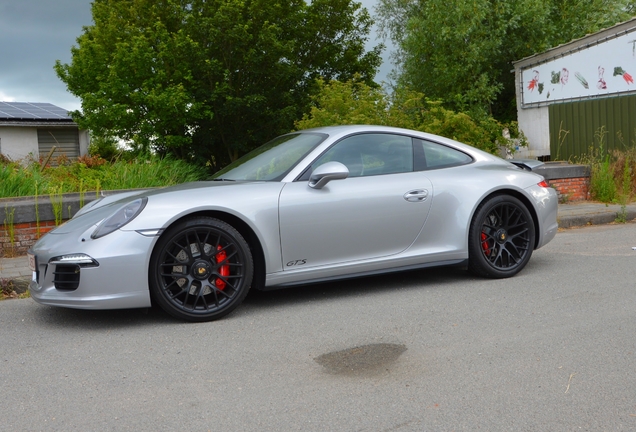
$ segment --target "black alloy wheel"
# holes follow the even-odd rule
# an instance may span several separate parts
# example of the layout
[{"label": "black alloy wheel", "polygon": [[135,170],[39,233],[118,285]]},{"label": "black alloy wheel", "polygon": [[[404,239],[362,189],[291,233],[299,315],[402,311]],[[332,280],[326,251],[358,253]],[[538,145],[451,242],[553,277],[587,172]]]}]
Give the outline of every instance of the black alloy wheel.
[{"label": "black alloy wheel", "polygon": [[523,269],[531,257],[535,242],[535,227],[531,216],[526,206],[517,198],[506,195],[499,195],[491,198],[480,205],[471,224],[469,236],[469,269],[472,273],[482,276],[494,278],[504,278],[513,276]]},{"label": "black alloy wheel", "polygon": [[228,314],[240,304],[248,293],[253,278],[253,262],[249,246],[237,230],[223,221],[208,217],[198,217],[184,220],[166,231],[159,240],[153,252],[150,268],[150,289],[153,300],[172,316],[189,321],[200,322],[218,319]]}]

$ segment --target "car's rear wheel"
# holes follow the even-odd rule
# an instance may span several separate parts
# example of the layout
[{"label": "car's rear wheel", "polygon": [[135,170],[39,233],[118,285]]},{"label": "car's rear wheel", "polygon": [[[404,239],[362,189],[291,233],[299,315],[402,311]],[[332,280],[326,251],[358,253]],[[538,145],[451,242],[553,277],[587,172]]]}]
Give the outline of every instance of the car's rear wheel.
[{"label": "car's rear wheel", "polygon": [[153,300],[170,315],[184,320],[200,322],[218,319],[228,314],[240,304],[248,293],[253,278],[253,261],[248,244],[237,230],[230,225],[218,219],[207,217],[195,217],[183,221],[168,229],[160,238],[153,252],[150,265],[150,289]]},{"label": "car's rear wheel", "polygon": [[469,269],[472,273],[482,276],[494,278],[504,278],[513,276],[523,269],[531,257],[535,242],[535,227],[530,213],[525,205],[517,198],[506,195],[498,195],[487,200],[479,206],[471,223],[469,235]]}]

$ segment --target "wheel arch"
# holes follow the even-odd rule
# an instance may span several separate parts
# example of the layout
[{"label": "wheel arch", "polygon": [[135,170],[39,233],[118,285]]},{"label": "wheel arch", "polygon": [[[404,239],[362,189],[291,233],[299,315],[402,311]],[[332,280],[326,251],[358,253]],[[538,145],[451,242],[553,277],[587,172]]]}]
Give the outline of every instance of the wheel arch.
[{"label": "wheel arch", "polygon": [[534,206],[528,197],[519,191],[512,189],[499,189],[483,197],[475,209],[471,218],[471,224],[477,213],[477,209],[490,199],[496,196],[505,195],[512,196],[520,200],[526,207],[530,213],[536,233],[534,243],[534,248],[535,250],[540,240],[538,215]]},{"label": "wheel arch", "polygon": [[265,261],[262,243],[252,228],[244,221],[240,218],[227,212],[211,210],[205,210],[186,214],[175,220],[171,224],[165,228],[166,230],[186,219],[203,216],[215,218],[224,222],[230,225],[237,230],[249,245],[252,256],[254,267],[254,273],[252,283],[252,289],[262,290],[265,285]]}]

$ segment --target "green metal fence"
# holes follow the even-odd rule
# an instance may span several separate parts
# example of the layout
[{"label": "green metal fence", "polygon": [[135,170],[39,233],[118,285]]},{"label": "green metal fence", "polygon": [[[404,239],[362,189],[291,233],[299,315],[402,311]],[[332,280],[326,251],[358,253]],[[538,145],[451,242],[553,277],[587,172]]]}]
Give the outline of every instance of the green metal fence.
[{"label": "green metal fence", "polygon": [[636,94],[628,96],[612,97],[565,103],[556,103],[549,106],[549,120],[551,160],[564,160],[576,162],[582,157],[591,153],[600,151],[601,143],[604,153],[616,149],[620,150],[636,146]]}]

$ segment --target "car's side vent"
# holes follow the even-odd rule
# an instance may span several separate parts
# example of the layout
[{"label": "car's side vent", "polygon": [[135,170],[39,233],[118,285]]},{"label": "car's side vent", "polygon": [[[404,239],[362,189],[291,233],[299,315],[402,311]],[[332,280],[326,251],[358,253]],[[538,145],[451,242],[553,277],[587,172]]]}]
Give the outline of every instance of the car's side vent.
[{"label": "car's side vent", "polygon": [[53,273],[54,277],[53,281],[56,289],[60,290],[71,291],[78,288],[80,279],[80,266],[75,264],[57,264]]}]

